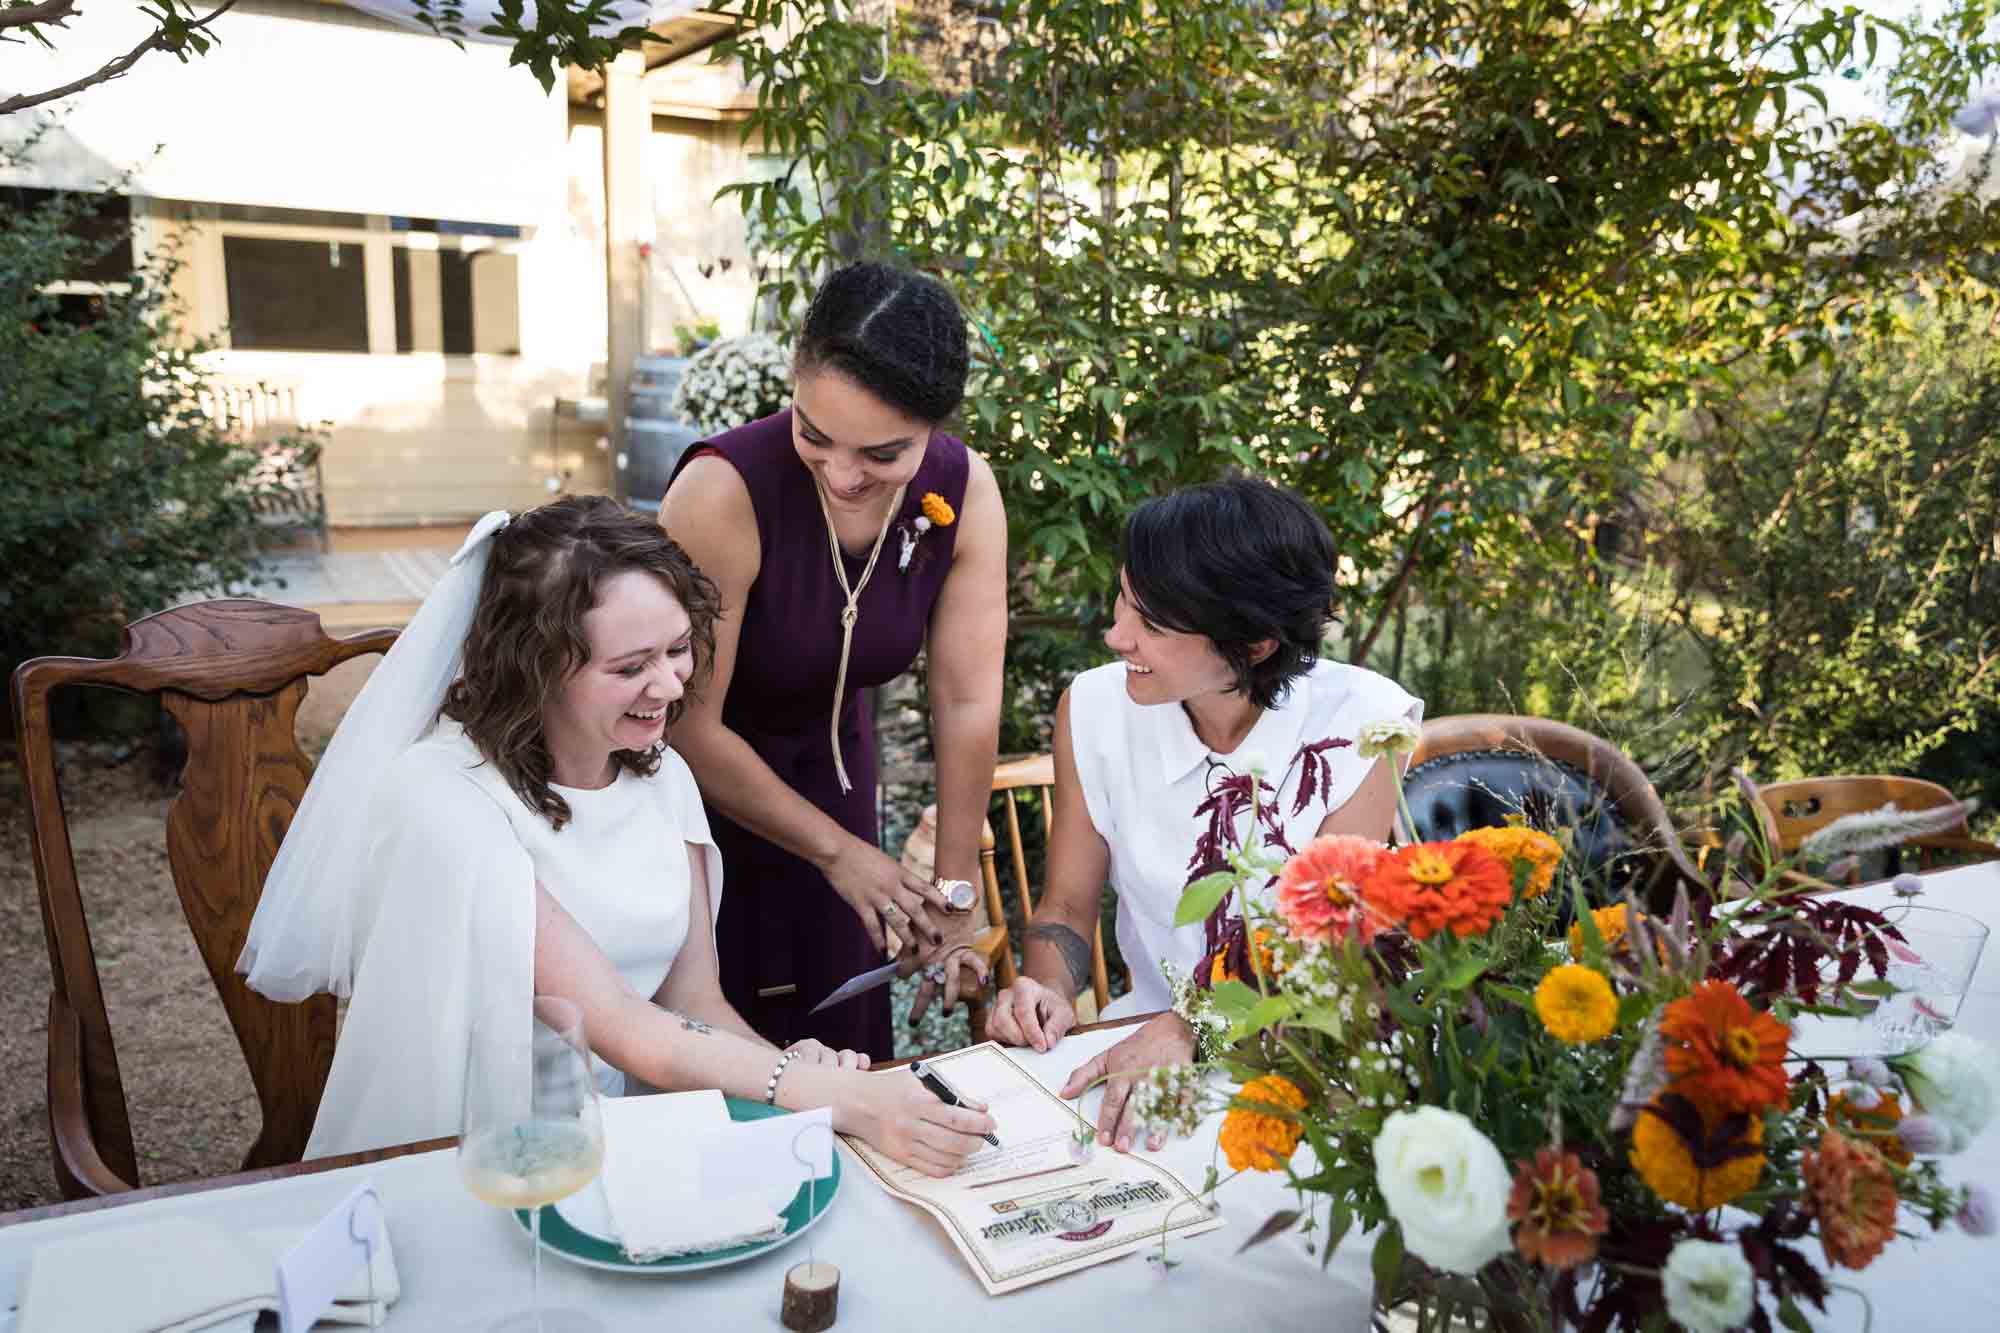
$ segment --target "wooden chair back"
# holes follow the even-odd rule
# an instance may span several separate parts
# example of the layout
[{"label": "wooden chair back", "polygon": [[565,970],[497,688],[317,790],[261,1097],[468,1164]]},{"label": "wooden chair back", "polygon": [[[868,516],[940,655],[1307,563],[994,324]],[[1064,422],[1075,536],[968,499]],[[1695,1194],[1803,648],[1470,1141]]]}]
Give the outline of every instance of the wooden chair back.
[{"label": "wooden chair back", "polygon": [[55,1176],[67,1199],[121,1192],[141,1185],[127,1107],[62,803],[49,718],[51,690],[86,683],[157,696],[188,738],[182,789],[169,808],[165,828],[171,873],[191,930],[245,1056],[263,1112],[262,1131],[244,1159],[245,1170],[300,1160],[330,1068],[335,1038],[336,1000],[324,994],[298,1004],[278,1004],[248,989],[235,968],[262,885],[312,773],[294,735],[294,718],[306,692],[306,679],[358,655],[387,651],[397,631],[384,629],[332,640],[312,612],[252,599],[202,602],[159,613],[126,627],[124,652],[114,660],[42,657],[20,664],[11,681],[31,823],[31,846],[50,961],[48,1103]]},{"label": "wooden chair back", "polygon": [[1409,766],[1413,769],[1431,759],[1474,751],[1508,752],[1550,758],[1583,774],[1605,794],[1613,811],[1635,844],[1653,856],[1653,870],[1634,886],[1643,900],[1650,897],[1671,898],[1673,880],[1682,879],[1692,888],[1704,883],[1654,786],[1637,763],[1610,742],[1574,726],[1547,719],[1521,715],[1475,714],[1446,716],[1427,720]]},{"label": "wooden chair back", "polygon": [[[991,789],[1003,797],[1007,845],[1014,884],[1019,887],[1022,897],[1020,915],[1024,919],[1032,914],[1036,898],[1022,834],[1019,797],[1028,789],[1036,789],[1045,848],[1051,831],[1054,775],[1053,755],[1045,753],[998,764]],[[982,829],[980,858],[986,908],[991,925],[980,937],[977,945],[988,960],[999,988],[1011,985],[1018,975],[998,872],[996,839],[989,823]],[[1077,997],[1078,1022],[1091,1022],[1109,1001],[1109,984],[1100,923],[1093,929],[1090,990]],[[984,1002],[971,1006],[974,1041],[984,1039]]]},{"label": "wooden chair back", "polygon": [[[1877,810],[1892,802],[1905,813],[1951,805],[1958,799],[1942,785],[1919,779],[1887,775],[1840,775],[1809,778],[1760,786],[1758,791],[1765,834],[1775,852],[1783,857],[1797,853],[1808,836],[1843,816]],[[1947,853],[1958,853],[1980,860],[2000,859],[2000,846],[1972,837],[1962,817],[1950,829],[1910,839],[1905,846],[1915,851],[1921,868],[1929,868]]]}]

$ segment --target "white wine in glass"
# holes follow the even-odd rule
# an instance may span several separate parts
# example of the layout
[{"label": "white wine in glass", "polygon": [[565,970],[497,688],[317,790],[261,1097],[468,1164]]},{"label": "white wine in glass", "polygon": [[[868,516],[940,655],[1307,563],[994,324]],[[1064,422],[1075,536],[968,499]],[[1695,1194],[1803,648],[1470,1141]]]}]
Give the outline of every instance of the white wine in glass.
[{"label": "white wine in glass", "polygon": [[530,1016],[509,1007],[483,1014],[475,1022],[468,1048],[459,1159],[462,1178],[473,1196],[504,1209],[531,1209],[531,1308],[489,1325],[493,1333],[601,1333],[601,1324],[578,1310],[542,1310],[539,1291],[541,1208],[581,1189],[597,1176],[603,1160],[603,1133],[580,1011],[569,1000],[535,996]]}]

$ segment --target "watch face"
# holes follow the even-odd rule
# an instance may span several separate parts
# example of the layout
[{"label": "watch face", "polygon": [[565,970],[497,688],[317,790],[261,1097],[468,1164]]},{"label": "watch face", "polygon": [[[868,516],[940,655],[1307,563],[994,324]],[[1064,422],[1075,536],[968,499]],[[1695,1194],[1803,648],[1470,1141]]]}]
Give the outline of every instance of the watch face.
[{"label": "watch face", "polygon": [[977,900],[976,890],[970,882],[962,880],[942,881],[938,886],[945,897],[948,908],[955,912],[971,911]]}]

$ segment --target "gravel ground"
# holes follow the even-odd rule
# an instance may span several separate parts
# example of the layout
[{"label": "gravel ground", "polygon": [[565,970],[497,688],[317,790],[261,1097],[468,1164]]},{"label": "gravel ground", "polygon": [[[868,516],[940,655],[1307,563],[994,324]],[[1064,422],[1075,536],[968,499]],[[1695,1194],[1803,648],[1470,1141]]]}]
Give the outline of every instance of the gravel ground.
[{"label": "gravel ground", "polygon": [[[152,769],[151,750],[90,741],[60,747],[61,773],[78,872],[134,1126],[142,1183],[148,1184],[236,1170],[255,1137],[259,1119],[249,1074],[185,923],[167,864],[163,821],[171,793]],[[0,1098],[0,1210],[57,1202],[44,1114],[48,963],[28,842],[28,817],[12,752],[0,759],[0,1006],[0,1067],[8,1072]]]},{"label": "gravel ground", "polygon": [[[259,1117],[246,1066],[191,938],[174,889],[165,851],[164,818],[174,791],[158,772],[152,745],[92,741],[63,744],[59,749],[63,788],[81,886],[104,986],[145,1185],[236,1170],[256,1135]],[[49,970],[30,853],[26,805],[12,748],[0,741],[0,1068],[7,1072],[0,1098],[0,1212],[57,1201],[45,1121],[46,1014]],[[915,685],[907,677],[887,691],[881,712],[885,845],[897,852],[934,789],[927,739]],[[914,978],[895,987],[899,1055],[961,1046],[968,1038],[964,1007],[947,1016],[934,1009],[915,1030],[906,1021],[916,985]],[[360,685],[357,674],[346,691],[319,690],[300,728],[331,727],[338,717],[328,702]],[[321,737],[301,735],[315,754]]]}]

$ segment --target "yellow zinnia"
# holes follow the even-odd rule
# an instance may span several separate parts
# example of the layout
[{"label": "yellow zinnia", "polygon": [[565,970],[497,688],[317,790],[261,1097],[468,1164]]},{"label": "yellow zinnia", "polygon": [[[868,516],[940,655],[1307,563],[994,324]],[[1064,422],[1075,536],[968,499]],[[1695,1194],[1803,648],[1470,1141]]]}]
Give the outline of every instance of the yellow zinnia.
[{"label": "yellow zinnia", "polygon": [[1596,970],[1575,964],[1564,964],[1550,970],[1534,992],[1535,1011],[1549,1032],[1560,1040],[1574,1044],[1596,1041],[1608,1035],[1616,1026],[1617,1002],[1608,980]]},{"label": "yellow zinnia", "polygon": [[1696,1213],[1725,1205],[1755,1187],[1766,1160],[1760,1149],[1764,1130],[1760,1118],[1744,1115],[1726,1117],[1700,1111],[1685,1099],[1668,1092],[1642,1110],[1632,1129],[1630,1160],[1632,1167],[1660,1198]]},{"label": "yellow zinnia", "polygon": [[1509,865],[1511,873],[1519,875],[1524,864],[1528,869],[1519,894],[1523,900],[1540,896],[1551,887],[1557,867],[1563,856],[1563,846],[1552,836],[1539,830],[1522,826],[1479,827],[1462,833],[1454,841],[1474,843]]},{"label": "yellow zinnia", "polygon": [[[1272,1171],[1282,1170],[1296,1148],[1303,1131],[1297,1122],[1239,1107],[1227,1112],[1218,1140],[1232,1169]],[[1298,1112],[1307,1106],[1304,1093],[1283,1076],[1267,1075],[1245,1084],[1237,1094],[1238,1100],[1261,1102]]]}]

